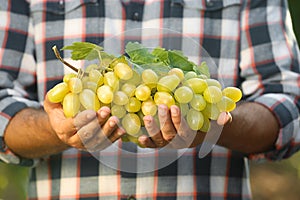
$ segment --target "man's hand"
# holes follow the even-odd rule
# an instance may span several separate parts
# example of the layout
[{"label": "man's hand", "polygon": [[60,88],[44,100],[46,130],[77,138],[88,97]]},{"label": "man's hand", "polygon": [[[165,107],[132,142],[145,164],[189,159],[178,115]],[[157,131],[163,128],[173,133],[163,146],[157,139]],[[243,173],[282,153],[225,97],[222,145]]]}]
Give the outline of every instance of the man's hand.
[{"label": "man's hand", "polygon": [[[183,118],[180,113],[180,108],[174,105],[169,108],[164,105],[159,105],[158,113],[159,123],[158,125],[152,116],[145,116],[144,121],[145,127],[150,137],[143,135],[139,137],[139,142],[144,146],[150,148],[157,148],[166,146],[177,149],[182,148],[194,147],[202,143],[205,137],[205,133],[199,131],[195,131],[189,128],[188,124]],[[217,121],[218,126],[222,126],[231,121],[231,117],[230,113],[222,112]]]},{"label": "man's hand", "polygon": [[111,116],[110,118],[110,109],[107,107],[103,107],[96,112],[91,110],[86,110],[79,113],[73,118],[66,118],[63,112],[62,105],[59,103],[51,103],[46,97],[44,104],[44,108],[47,113],[49,117],[50,123],[54,131],[57,135],[59,139],[69,146],[74,147],[78,149],[92,151],[101,150],[107,147],[120,138],[126,132],[118,126],[119,121],[117,117]]}]

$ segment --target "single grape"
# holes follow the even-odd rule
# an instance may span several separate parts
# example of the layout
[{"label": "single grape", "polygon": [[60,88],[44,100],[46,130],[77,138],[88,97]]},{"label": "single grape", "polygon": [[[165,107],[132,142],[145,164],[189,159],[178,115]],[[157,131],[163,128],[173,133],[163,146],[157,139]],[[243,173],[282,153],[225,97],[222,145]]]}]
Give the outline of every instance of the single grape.
[{"label": "single grape", "polygon": [[87,81],[83,82],[83,88],[85,89],[89,89],[96,93],[97,89],[98,88],[97,83],[90,81]]},{"label": "single grape", "polygon": [[158,80],[158,75],[151,69],[145,69],[142,73],[142,79],[143,83],[150,87],[151,89],[156,87]]},{"label": "single grape", "polygon": [[77,94],[81,92],[83,88],[82,82],[81,79],[77,78],[78,77],[74,77],[72,78],[68,81],[68,85],[69,89],[72,93],[76,93]]},{"label": "single grape", "polygon": [[221,84],[218,80],[209,78],[204,80],[206,81],[208,86],[215,86],[219,88],[220,89],[222,89],[222,85]]},{"label": "single grape", "polygon": [[203,79],[197,77],[195,78],[191,78],[185,81],[184,80],[184,85],[188,86],[189,87],[193,90],[194,93],[198,94],[202,94],[203,92],[208,86],[207,82]]},{"label": "single grape", "polygon": [[220,112],[217,106],[215,105],[217,104],[213,104],[207,103],[206,108],[205,106],[204,110],[201,111],[203,115],[212,120],[217,120],[219,116]]},{"label": "single grape", "polygon": [[132,78],[133,76],[133,72],[132,68],[128,65],[122,62],[117,63],[114,67],[114,72],[118,78],[124,80],[128,80]]},{"label": "single grape", "polygon": [[135,97],[131,97],[130,96],[129,101],[125,106],[125,109],[129,112],[138,112],[140,110],[141,106],[141,101],[140,101]]},{"label": "single grape", "polygon": [[204,132],[208,132],[210,130],[211,124],[209,118],[203,115],[204,116],[204,120],[203,125],[200,129],[200,131]]},{"label": "single grape", "polygon": [[115,104],[120,105],[124,105],[128,103],[129,99],[125,92],[121,91],[118,91],[114,93],[113,102]]},{"label": "single grape", "polygon": [[224,96],[226,96],[233,100],[235,102],[241,101],[240,100],[242,97],[242,92],[239,88],[233,87],[227,87],[225,88],[224,88],[222,92]]},{"label": "single grape", "polygon": [[110,86],[110,87],[113,91],[117,91],[119,87],[119,79],[115,74],[114,72],[106,72],[104,75],[104,84],[108,86]]},{"label": "single grape", "polygon": [[138,100],[142,101],[146,101],[148,98],[149,100],[149,98],[151,94],[151,90],[147,85],[141,84],[143,85],[139,85],[136,89],[135,92],[135,96]]},{"label": "single grape", "polygon": [[96,69],[92,69],[89,73],[89,80],[96,83],[98,87],[101,86],[104,82],[104,78],[100,71]]},{"label": "single grape", "polygon": [[81,105],[85,108],[83,109],[88,109],[96,111],[100,109],[101,105],[99,99],[98,100],[97,96],[92,90],[88,89],[83,89],[83,91],[79,94],[79,98]]},{"label": "single grape", "polygon": [[157,85],[157,90],[161,92],[171,92],[179,85],[180,81],[180,79],[175,75],[167,75],[162,77],[161,77],[158,82]]},{"label": "single grape", "polygon": [[63,104],[63,109],[64,113],[67,118],[72,117],[73,117],[79,112],[80,106],[79,95],[74,93],[69,93],[64,97]]},{"label": "single grape", "polygon": [[207,103],[206,102],[204,98],[201,94],[195,94],[193,97],[193,98],[190,103],[189,103],[191,107],[198,111],[202,111],[206,106]]},{"label": "single grape", "polygon": [[182,103],[186,103],[190,102],[193,98],[194,93],[193,93],[192,89],[188,88],[190,87],[184,86],[180,86],[182,87],[179,87],[175,90],[174,95],[175,98],[177,102]]},{"label": "single grape", "polygon": [[173,68],[167,73],[170,75],[176,75],[180,80],[180,81],[184,80],[185,76],[184,71],[179,68]]},{"label": "single grape", "polygon": [[221,100],[222,101],[220,101],[216,104],[220,112],[226,111],[228,112],[233,111],[236,107],[236,103],[230,98],[226,96],[223,96]]},{"label": "single grape", "polygon": [[113,100],[114,94],[110,86],[106,85],[104,85],[100,86],[97,90],[97,95],[100,101],[105,104],[110,104]]},{"label": "single grape", "polygon": [[157,112],[157,106],[154,101],[151,98],[147,100],[143,102],[142,101],[141,108],[143,115],[146,115],[144,116],[148,115],[155,116]]},{"label": "single grape", "polygon": [[216,86],[209,86],[204,90],[203,95],[204,99],[208,102],[211,103],[215,103],[219,102],[222,98],[222,93],[221,89]]},{"label": "single grape", "polygon": [[201,129],[201,128],[203,125],[204,121],[204,117],[202,113],[197,111],[193,109],[190,109],[187,114],[186,119],[189,126],[192,130],[197,130]]},{"label": "single grape", "polygon": [[156,92],[154,96],[154,101],[156,104],[157,105],[163,104],[168,106],[169,108],[171,105],[175,105],[175,101],[173,97],[170,93],[166,92]]},{"label": "single grape", "polygon": [[55,103],[57,103],[62,102],[66,94],[70,91],[67,83],[63,82],[56,84],[52,89],[51,88],[47,94],[47,96],[50,102]]},{"label": "single grape", "polygon": [[126,108],[125,110],[124,106],[120,105],[113,105],[111,108],[111,114],[114,116],[118,117],[119,119],[123,118],[126,114]]},{"label": "single grape", "polygon": [[99,69],[99,66],[96,64],[92,64],[88,65],[85,69],[85,72],[88,73],[92,70],[97,69]]},{"label": "single grape", "polygon": [[136,136],[139,132],[141,127],[141,123],[140,119],[138,115],[133,113],[127,113],[122,119],[121,123],[123,127],[129,135]]},{"label": "single grape", "polygon": [[141,76],[140,75],[136,70],[132,69],[133,73],[132,77],[128,80],[127,79],[126,83],[129,83],[137,86],[138,85],[142,82]]},{"label": "single grape", "polygon": [[67,73],[69,74],[65,74],[63,78],[63,82],[68,83],[71,78],[77,77],[77,75],[73,73]]},{"label": "single grape", "polygon": [[197,73],[193,71],[188,71],[185,75],[184,79],[187,80],[191,78],[196,78],[197,77]]},{"label": "single grape", "polygon": [[122,91],[129,97],[130,97],[134,96],[136,87],[134,84],[128,83],[124,83],[121,88],[121,92]]}]

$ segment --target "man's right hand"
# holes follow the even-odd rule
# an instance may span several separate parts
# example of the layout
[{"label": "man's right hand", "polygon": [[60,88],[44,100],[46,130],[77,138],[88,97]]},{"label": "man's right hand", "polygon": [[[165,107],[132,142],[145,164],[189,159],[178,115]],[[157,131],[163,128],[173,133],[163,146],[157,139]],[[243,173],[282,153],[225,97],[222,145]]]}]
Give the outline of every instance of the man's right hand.
[{"label": "man's right hand", "polygon": [[107,107],[101,107],[97,112],[92,110],[85,110],[79,113],[73,118],[66,118],[63,112],[62,105],[59,103],[52,103],[46,98],[44,104],[44,108],[47,113],[49,117],[50,123],[54,131],[57,135],[59,139],[69,146],[82,150],[95,151],[104,149],[120,138],[125,133],[124,129],[120,128],[119,123],[119,119],[114,116],[110,116],[110,109]]}]

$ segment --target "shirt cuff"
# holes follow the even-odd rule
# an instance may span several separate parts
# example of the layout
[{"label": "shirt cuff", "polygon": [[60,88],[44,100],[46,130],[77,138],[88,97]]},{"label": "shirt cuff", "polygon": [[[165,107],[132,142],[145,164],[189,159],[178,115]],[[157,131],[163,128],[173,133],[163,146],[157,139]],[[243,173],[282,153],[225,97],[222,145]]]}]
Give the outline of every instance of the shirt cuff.
[{"label": "shirt cuff", "polygon": [[267,107],[274,115],[276,117],[279,124],[279,132],[278,137],[275,144],[274,149],[267,152],[262,153],[249,155],[249,158],[255,160],[261,159],[274,160],[279,160],[290,157],[294,153],[300,149],[300,137],[298,133],[299,131],[299,112],[297,107],[295,103],[290,96],[281,94],[266,94],[261,96],[253,101],[261,104]]}]

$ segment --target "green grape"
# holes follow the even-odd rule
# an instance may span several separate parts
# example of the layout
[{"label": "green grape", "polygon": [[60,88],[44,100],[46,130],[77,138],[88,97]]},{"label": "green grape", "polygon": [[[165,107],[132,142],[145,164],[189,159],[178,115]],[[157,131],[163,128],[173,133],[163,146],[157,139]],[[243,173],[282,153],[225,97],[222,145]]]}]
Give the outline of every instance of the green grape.
[{"label": "green grape", "polygon": [[120,119],[124,117],[126,113],[126,108],[125,110],[124,106],[120,105],[116,105],[116,104],[112,106],[111,109],[111,114],[114,116],[118,117]]},{"label": "green grape", "polygon": [[122,119],[121,123],[123,127],[129,135],[136,136],[139,132],[141,127],[141,123],[140,119],[138,115],[133,113],[127,113]]},{"label": "green grape", "polygon": [[66,94],[70,91],[67,83],[63,82],[60,83],[56,85],[51,89],[49,91],[47,94],[47,96],[50,102],[55,103],[57,103],[62,102]]},{"label": "green grape", "polygon": [[206,81],[202,79],[197,77],[198,78],[191,78],[185,81],[184,80],[184,85],[188,86],[189,87],[193,90],[194,93],[199,94],[203,93],[203,92],[208,86],[207,82]]},{"label": "green grape", "polygon": [[189,126],[192,130],[197,130],[201,129],[201,128],[203,125],[204,121],[204,117],[202,113],[197,111],[193,109],[190,109],[187,114],[186,117],[187,122]]},{"label": "green grape", "polygon": [[119,87],[119,79],[115,74],[114,72],[106,72],[104,75],[104,84],[108,86],[110,86],[113,91],[117,91]]},{"label": "green grape", "polygon": [[97,96],[92,90],[88,89],[83,89],[83,90],[79,95],[79,99],[81,104],[84,108],[85,109],[93,110],[96,111],[100,109],[101,105],[99,99],[98,100]]},{"label": "green grape", "polygon": [[148,115],[155,116],[157,112],[157,106],[154,101],[151,98],[147,100],[143,102],[142,101],[141,108],[143,115],[147,116]]},{"label": "green grape", "polygon": [[170,93],[166,92],[156,92],[154,96],[154,101],[156,104],[157,105],[163,104],[168,106],[169,108],[171,105],[175,105],[175,101],[173,97]]},{"label": "green grape", "polygon": [[217,106],[215,105],[217,104],[213,104],[207,103],[206,107],[204,108],[205,109],[200,112],[204,113],[202,114],[212,120],[217,120],[219,116],[220,112]]},{"label": "green grape", "polygon": [[81,92],[83,88],[82,82],[81,79],[77,78],[78,77],[74,77],[72,78],[68,81],[68,85],[69,89],[72,93],[76,93],[77,94]]},{"label": "green grape", "polygon": [[185,75],[183,71],[184,70],[182,70],[179,68],[173,68],[167,73],[170,75],[176,75],[180,80],[181,81],[185,79]]},{"label": "green grape", "polygon": [[118,78],[124,80],[128,80],[132,78],[133,76],[133,71],[131,67],[128,67],[130,66],[124,63],[120,62],[118,63],[114,66],[114,72]]},{"label": "green grape", "polygon": [[179,85],[180,81],[180,79],[175,75],[167,75],[162,77],[161,77],[158,82],[157,85],[157,90],[161,92],[163,91],[167,92],[171,92]]},{"label": "green grape", "polygon": [[125,82],[135,85],[139,85],[142,81],[140,74],[136,71],[137,70],[132,69],[133,73],[132,77],[128,80]]},{"label": "green grape", "polygon": [[125,92],[121,91],[118,91],[114,93],[113,102],[115,104],[120,105],[124,105],[128,103],[129,99]]},{"label": "green grape", "polygon": [[92,69],[89,73],[89,80],[96,83],[98,87],[102,85],[104,82],[104,78],[100,71],[96,69]]},{"label": "green grape", "polygon": [[124,83],[121,88],[121,92],[122,91],[129,97],[130,97],[134,96],[136,87],[134,84],[128,83]]},{"label": "green grape", "polygon": [[96,64],[92,64],[88,65],[85,69],[85,72],[88,73],[92,70],[97,69],[99,69],[99,66]]},{"label": "green grape", "polygon": [[64,97],[63,104],[63,111],[65,115],[67,118],[72,117],[74,117],[79,111],[80,107],[80,103],[78,94],[73,93],[69,93]]},{"label": "green grape", "polygon": [[85,89],[89,89],[96,93],[97,89],[98,88],[97,83],[90,81],[87,81],[83,82],[83,88]]},{"label": "green grape", "polygon": [[140,85],[136,88],[135,92],[135,96],[138,100],[142,101],[146,101],[148,98],[149,100],[149,98],[151,94],[151,89],[146,85],[142,85],[144,84]]},{"label": "green grape", "polygon": [[206,106],[207,103],[206,102],[204,98],[201,94],[195,94],[193,97],[193,98],[190,103],[190,106],[194,109],[198,111],[202,111]]},{"label": "green grape", "polygon": [[241,101],[240,100],[242,97],[242,93],[240,89],[235,87],[227,87],[225,88],[224,88],[222,92],[224,96],[226,96],[233,100],[235,102]]},{"label": "green grape", "polygon": [[197,77],[197,73],[193,71],[188,71],[185,75],[184,79],[187,80],[191,78],[196,78]]},{"label": "green grape", "polygon": [[121,136],[122,143],[123,142],[130,142],[128,135],[129,136],[128,134],[125,134]]},{"label": "green grape", "polygon": [[141,101],[140,101],[135,97],[131,97],[130,96],[129,101],[125,106],[125,109],[129,112],[138,112],[140,110],[141,106]]},{"label": "green grape", "polygon": [[204,120],[203,125],[200,129],[200,131],[204,132],[208,132],[209,131],[211,126],[209,118],[203,115],[204,116]]},{"label": "green grape", "polygon": [[127,138],[129,142],[131,142],[135,144],[136,144],[140,143],[138,141],[138,137],[136,136],[134,136],[127,134]]},{"label": "green grape", "polygon": [[114,95],[113,91],[110,86],[106,85],[104,85],[100,86],[97,90],[97,94],[98,98],[101,102],[105,104],[109,104],[113,101]]},{"label": "green grape", "polygon": [[182,117],[186,116],[190,108],[189,109],[189,104],[179,104],[178,107],[180,108],[181,116],[184,116]]},{"label": "green grape", "polygon": [[221,100],[223,95],[222,96],[222,91],[216,86],[209,86],[204,90],[203,95],[204,98],[207,102],[212,103],[216,103],[220,101]]},{"label": "green grape", "polygon": [[142,73],[142,79],[143,83],[150,87],[151,89],[156,87],[158,80],[158,76],[155,71],[154,71],[151,69],[145,69]]},{"label": "green grape", "polygon": [[222,89],[222,85],[221,84],[218,80],[209,78],[204,80],[206,81],[206,82],[208,86],[215,86],[219,88],[220,89]]},{"label": "green grape", "polygon": [[190,102],[193,98],[194,93],[193,93],[192,89],[188,88],[190,87],[184,86],[180,86],[182,87],[179,87],[175,90],[174,95],[175,98],[177,102],[182,103],[186,103]]},{"label": "green grape", "polygon": [[63,82],[68,83],[71,78],[77,77],[77,75],[73,73],[68,73],[70,74],[65,74],[63,78]]},{"label": "green grape", "polygon": [[216,104],[220,112],[224,112],[225,111],[229,112],[235,109],[236,107],[236,103],[230,98],[226,96],[223,96],[221,100],[222,101],[220,101]]}]

